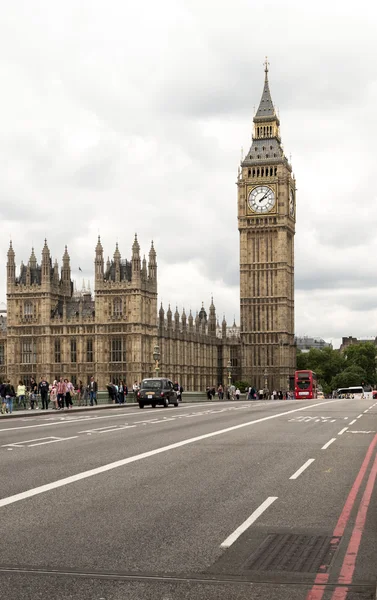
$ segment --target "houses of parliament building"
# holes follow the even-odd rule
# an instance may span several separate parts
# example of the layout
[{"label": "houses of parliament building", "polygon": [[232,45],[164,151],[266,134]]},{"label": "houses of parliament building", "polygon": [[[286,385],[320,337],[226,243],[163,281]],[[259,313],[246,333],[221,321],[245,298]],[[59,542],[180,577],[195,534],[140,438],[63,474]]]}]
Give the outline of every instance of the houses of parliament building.
[{"label": "houses of parliament building", "polygon": [[89,290],[75,291],[71,277],[70,258],[66,246],[60,269],[57,261],[53,264],[48,245],[45,240],[39,265],[33,249],[27,264],[16,265],[15,251],[11,242],[7,257],[7,318],[0,317],[0,377],[9,377],[13,383],[44,375],[50,381],[61,376],[86,383],[93,375],[102,390],[109,382],[124,379],[129,387],[134,381],[155,375],[155,346],[159,349],[159,374],[180,382],[185,390],[199,391],[219,383],[227,384],[230,373],[233,381],[241,380],[248,381],[259,389],[286,389],[295,367],[294,318],[294,242],[296,207],[296,188],[291,166],[283,152],[280,135],[280,123],[271,99],[266,62],[264,87],[259,107],[254,117],[254,128],[251,148],[240,164],[238,175],[238,224],[240,236],[240,327],[229,328],[224,318],[219,326],[213,299],[207,312],[202,306],[195,315],[158,307],[156,252],[152,242],[147,260],[141,259],[139,243],[135,235],[130,260],[122,258],[117,243],[112,260],[105,261],[100,237],[95,248],[94,265],[94,297]]}]

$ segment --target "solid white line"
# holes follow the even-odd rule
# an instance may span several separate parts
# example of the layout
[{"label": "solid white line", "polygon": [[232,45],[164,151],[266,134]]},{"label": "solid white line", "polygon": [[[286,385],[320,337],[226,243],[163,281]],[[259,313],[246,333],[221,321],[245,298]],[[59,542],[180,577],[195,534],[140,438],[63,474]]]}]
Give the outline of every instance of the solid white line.
[{"label": "solid white line", "polygon": [[259,517],[278,497],[268,497],[248,518],[231,534],[221,543],[220,548],[229,548],[251,524],[255,522]]},{"label": "solid white line", "polygon": [[53,443],[63,442],[69,440],[77,438],[79,436],[73,436],[71,437],[67,438],[55,439],[50,441],[44,442],[40,442],[35,444],[31,444],[27,447],[32,447],[42,445]]},{"label": "solid white line", "polygon": [[300,467],[289,479],[292,480],[297,479],[304,470],[311,464],[316,460],[314,459],[310,459]]},{"label": "solid white line", "polygon": [[335,440],[336,442],[336,438],[333,438],[331,439],[320,449],[324,450],[328,448]]},{"label": "solid white line", "polygon": [[51,440],[60,439],[53,436],[47,436],[47,437],[31,439],[32,440],[26,440],[10,443],[12,444],[6,444],[2,445],[2,447],[13,446],[19,446],[23,444],[27,444],[31,442],[36,442],[46,440]]},{"label": "solid white line", "polygon": [[346,427],[342,429],[338,434],[338,435],[342,435],[346,430],[347,432],[348,427]]},{"label": "solid white line", "polygon": [[101,434],[111,432],[115,432],[126,429],[131,428],[133,428],[137,426],[135,425],[127,425],[125,426],[121,426],[115,429],[112,429],[102,430],[97,433]]},{"label": "solid white line", "polygon": [[355,419],[349,423],[349,425],[353,425],[356,421],[356,419]]},{"label": "solid white line", "polygon": [[62,479],[46,484],[6,498],[0,499],[0,507],[8,505],[64,486],[132,463],[178,448],[227,433],[284,416],[310,409],[317,406],[330,403],[339,402],[339,400],[331,400],[326,402],[322,402],[279,413],[223,429],[184,440],[127,458],[120,460]]}]

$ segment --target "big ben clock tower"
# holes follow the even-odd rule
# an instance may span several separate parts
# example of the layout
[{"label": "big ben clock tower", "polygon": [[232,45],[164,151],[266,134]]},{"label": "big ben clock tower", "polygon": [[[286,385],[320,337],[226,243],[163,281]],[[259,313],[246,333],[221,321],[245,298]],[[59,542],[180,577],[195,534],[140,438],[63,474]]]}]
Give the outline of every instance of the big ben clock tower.
[{"label": "big ben clock tower", "polygon": [[242,379],[250,382],[260,389],[277,390],[286,390],[296,365],[296,351],[294,341],[294,244],[296,205],[296,187],[291,166],[284,154],[280,136],[280,123],[271,98],[268,77],[268,64],[266,59],[264,87],[259,107],[253,119],[254,124],[251,148],[241,163],[238,179],[238,224],[240,235],[240,302],[242,361]]}]

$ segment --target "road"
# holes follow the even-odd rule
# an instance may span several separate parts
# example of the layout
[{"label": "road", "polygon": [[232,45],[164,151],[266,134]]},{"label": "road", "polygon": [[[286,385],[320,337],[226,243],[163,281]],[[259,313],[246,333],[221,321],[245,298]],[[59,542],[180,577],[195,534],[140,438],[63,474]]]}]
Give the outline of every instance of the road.
[{"label": "road", "polygon": [[377,470],[377,402],[345,400],[315,401],[221,402],[141,410],[131,407],[80,414],[51,413],[0,421],[0,592],[0,597],[9,600],[221,600],[364,600],[375,598],[377,563],[377,499],[375,485]]}]

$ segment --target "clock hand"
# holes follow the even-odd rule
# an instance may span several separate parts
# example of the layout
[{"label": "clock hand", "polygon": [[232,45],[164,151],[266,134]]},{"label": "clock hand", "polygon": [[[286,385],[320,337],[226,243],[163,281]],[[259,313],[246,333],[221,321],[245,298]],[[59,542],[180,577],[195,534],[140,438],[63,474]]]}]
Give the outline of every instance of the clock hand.
[{"label": "clock hand", "polygon": [[259,200],[259,204],[261,202],[267,197],[268,193],[269,192],[265,193],[265,195],[260,199]]}]

